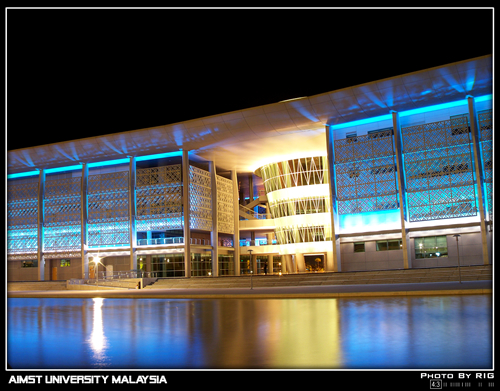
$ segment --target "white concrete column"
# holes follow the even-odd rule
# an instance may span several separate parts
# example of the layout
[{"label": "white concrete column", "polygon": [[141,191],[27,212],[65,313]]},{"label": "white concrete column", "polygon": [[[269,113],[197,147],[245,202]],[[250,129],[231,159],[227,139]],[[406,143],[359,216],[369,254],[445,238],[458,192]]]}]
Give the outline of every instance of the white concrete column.
[{"label": "white concrete column", "polygon": [[284,256],[285,260],[285,265],[287,274],[288,273],[295,273],[296,271],[296,269],[291,254],[285,254]]},{"label": "white concrete column", "polygon": [[88,178],[88,173],[89,171],[87,163],[82,163],[81,190],[81,269],[81,278],[89,278],[89,268],[88,245],[87,221],[88,217],[88,198],[87,194]]},{"label": "white concrete column", "polygon": [[212,253],[212,276],[218,277],[218,203],[217,180],[216,167],[214,161],[209,161],[209,169],[211,180],[211,188],[212,216],[212,229],[210,235],[211,235]]},{"label": "white concrete column", "polygon": [[269,256],[268,254],[267,267],[267,274],[273,275],[273,256],[271,253]]},{"label": "white concrete column", "polygon": [[331,231],[332,251],[333,258],[328,262],[328,258],[324,270],[337,272],[341,271],[340,235],[339,218],[337,206],[336,193],[336,184],[334,172],[335,151],[334,150],[334,139],[332,131],[327,124],[325,129],[327,149],[328,173],[330,196]]},{"label": "white concrete column", "polygon": [[184,255],[185,277],[190,278],[191,276],[191,249],[190,238],[191,240],[190,231],[190,179],[189,158],[189,151],[183,149],[182,156],[182,170],[183,192],[183,209],[184,251]]},{"label": "white concrete column", "polygon": [[136,160],[134,156],[129,156],[129,218],[130,252],[130,259],[129,266],[130,270],[137,270],[137,244],[136,221]]},{"label": "white concrete column", "polygon": [[334,255],[333,251],[327,251],[325,254],[325,271],[333,271],[334,259]]},{"label": "white concrete column", "polygon": [[285,274],[287,272],[286,257],[285,255],[280,255],[281,261],[281,270],[282,274]]},{"label": "white concrete column", "polygon": [[412,262],[409,230],[405,227],[408,221],[406,201],[406,187],[404,175],[403,154],[403,142],[399,116],[399,113],[395,111],[391,111],[392,115],[396,164],[397,170],[397,175],[398,195],[400,215],[403,253],[403,265],[404,269],[408,269],[412,267]]},{"label": "white concrete column", "polygon": [[477,203],[479,210],[480,219],[481,239],[483,258],[483,264],[487,265],[491,263],[490,258],[490,247],[488,244],[489,238],[491,240],[489,233],[486,226],[486,218],[485,209],[486,199],[484,191],[484,172],[483,163],[481,157],[479,130],[479,124],[474,97],[470,96],[467,96],[472,141],[472,145],[474,164],[474,175],[476,180]]},{"label": "white concrete column", "polygon": [[233,240],[234,256],[234,271],[235,275],[240,275],[240,251],[239,242],[240,238],[239,231],[239,200],[238,185],[237,174],[236,170],[231,170],[231,178],[233,185],[233,192],[234,230]]},{"label": "white concrete column", "polygon": [[305,272],[305,259],[304,254],[300,253],[296,253],[295,255],[297,270],[299,272]]},{"label": "white concrete column", "polygon": [[43,253],[43,236],[44,214],[44,204],[45,178],[45,171],[42,169],[39,170],[38,189],[38,202],[37,225],[37,249],[38,271],[38,281],[45,281],[45,261]]}]

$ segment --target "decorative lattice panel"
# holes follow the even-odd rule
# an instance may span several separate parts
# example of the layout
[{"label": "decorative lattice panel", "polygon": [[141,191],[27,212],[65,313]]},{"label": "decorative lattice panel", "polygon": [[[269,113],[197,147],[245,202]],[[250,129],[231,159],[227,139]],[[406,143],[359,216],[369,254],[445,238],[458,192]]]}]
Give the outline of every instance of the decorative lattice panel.
[{"label": "decorative lattice panel", "polygon": [[478,118],[480,133],[480,144],[483,163],[484,171],[484,179],[486,191],[486,198],[488,206],[488,212],[490,221],[494,220],[493,219],[493,177],[492,166],[493,168],[492,159],[493,152],[492,145],[492,135],[493,131],[492,124],[492,110],[487,111],[478,114]]},{"label": "decorative lattice panel", "polygon": [[144,169],[137,169],[136,174],[136,203],[137,207],[136,218],[136,227],[137,231],[144,231],[178,229],[182,229],[182,194],[181,165],[173,165],[171,166],[156,167]]},{"label": "decorative lattice panel", "polygon": [[118,172],[103,174],[89,175],[88,180],[88,245],[95,247],[102,246],[125,245],[130,243],[129,224],[129,171]]},{"label": "decorative lattice panel", "polygon": [[218,212],[218,231],[222,233],[234,234],[234,221],[233,186],[233,182],[230,180],[220,176],[216,176],[217,184]]},{"label": "decorative lattice panel", "polygon": [[81,177],[58,179],[50,179],[50,176],[45,182],[44,205],[44,224],[43,247],[44,254],[51,252],[50,257],[64,257],[76,254],[80,254],[81,248]]},{"label": "decorative lattice panel", "polygon": [[37,257],[38,219],[38,182],[32,182],[34,183],[18,184],[9,183],[7,190],[7,254],[9,260],[15,260],[32,259]]},{"label": "decorative lattice panel", "polygon": [[338,214],[347,214],[394,209],[398,208],[396,180],[396,168],[393,147],[392,129],[375,133],[335,141],[335,169],[338,209]]},{"label": "decorative lattice panel", "polygon": [[190,166],[189,168],[190,182],[190,228],[211,231],[212,229],[212,212],[211,189],[211,180],[210,173],[196,167]]},{"label": "decorative lattice panel", "polygon": [[470,130],[466,116],[444,121],[407,127],[402,129],[406,183],[409,217],[410,221],[424,221],[460,217],[473,216],[477,213],[470,139]]}]

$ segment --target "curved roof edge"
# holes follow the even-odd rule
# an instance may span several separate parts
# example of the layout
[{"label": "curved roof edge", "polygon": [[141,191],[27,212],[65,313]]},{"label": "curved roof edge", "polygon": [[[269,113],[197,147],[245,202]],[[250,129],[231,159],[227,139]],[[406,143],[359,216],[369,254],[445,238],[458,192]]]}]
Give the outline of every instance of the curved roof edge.
[{"label": "curved roof edge", "polygon": [[468,95],[482,96],[492,93],[492,55],[483,56],[430,68],[306,97],[297,98],[165,125],[67,141],[8,151],[7,168],[9,174],[32,170],[36,168],[51,168],[73,165],[77,162],[92,162],[116,159],[131,155],[138,156],[185,150],[198,151],[200,156],[205,152],[216,150],[229,150],[231,146],[246,141],[309,132],[324,131],[325,125],[333,125],[388,114],[391,110],[402,111],[459,100]]}]

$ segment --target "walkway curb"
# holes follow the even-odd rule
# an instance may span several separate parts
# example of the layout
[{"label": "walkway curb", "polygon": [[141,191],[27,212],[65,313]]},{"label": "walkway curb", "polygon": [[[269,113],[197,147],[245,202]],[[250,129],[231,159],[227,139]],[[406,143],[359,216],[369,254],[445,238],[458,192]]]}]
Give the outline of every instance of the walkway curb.
[{"label": "walkway curb", "polygon": [[426,290],[404,291],[380,291],[358,292],[307,292],[285,293],[188,293],[174,292],[171,290],[166,290],[160,293],[151,292],[151,290],[147,293],[133,290],[133,293],[128,290],[100,291],[73,291],[69,292],[63,291],[36,291],[14,292],[8,293],[8,298],[107,298],[162,299],[279,299],[302,298],[335,298],[358,297],[384,297],[419,296],[458,295],[492,294],[492,289],[450,289],[448,290]]}]

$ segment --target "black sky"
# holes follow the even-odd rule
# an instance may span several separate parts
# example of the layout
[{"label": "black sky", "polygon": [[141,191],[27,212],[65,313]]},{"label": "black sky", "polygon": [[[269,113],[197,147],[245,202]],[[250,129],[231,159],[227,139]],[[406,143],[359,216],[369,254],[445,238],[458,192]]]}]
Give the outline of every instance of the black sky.
[{"label": "black sky", "polygon": [[7,150],[162,125],[325,92],[492,53],[492,9],[407,9],[347,10],[333,9],[267,10],[257,9],[235,10],[186,10],[174,9],[152,10],[126,10],[58,9],[26,10],[8,9],[7,14]]}]

